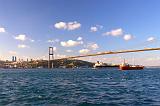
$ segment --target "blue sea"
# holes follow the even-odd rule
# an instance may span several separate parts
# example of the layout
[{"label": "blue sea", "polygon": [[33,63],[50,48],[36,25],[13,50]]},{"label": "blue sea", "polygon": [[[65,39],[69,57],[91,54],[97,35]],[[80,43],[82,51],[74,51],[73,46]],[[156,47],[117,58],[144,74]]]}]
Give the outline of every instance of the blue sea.
[{"label": "blue sea", "polygon": [[108,69],[50,69],[52,70],[44,69],[0,69],[0,106],[6,106],[4,105],[11,106],[160,106],[160,68],[147,68],[143,70],[121,71],[117,69],[113,69]]}]

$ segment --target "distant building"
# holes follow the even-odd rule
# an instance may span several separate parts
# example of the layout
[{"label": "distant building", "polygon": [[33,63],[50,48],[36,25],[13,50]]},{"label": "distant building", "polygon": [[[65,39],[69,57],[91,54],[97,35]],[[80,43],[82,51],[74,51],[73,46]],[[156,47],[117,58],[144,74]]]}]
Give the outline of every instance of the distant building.
[{"label": "distant building", "polygon": [[12,62],[16,62],[17,60],[16,56],[12,56]]},{"label": "distant building", "polygon": [[17,62],[17,57],[15,55],[15,62]]},{"label": "distant building", "polygon": [[14,56],[12,56],[12,62],[14,62]]}]

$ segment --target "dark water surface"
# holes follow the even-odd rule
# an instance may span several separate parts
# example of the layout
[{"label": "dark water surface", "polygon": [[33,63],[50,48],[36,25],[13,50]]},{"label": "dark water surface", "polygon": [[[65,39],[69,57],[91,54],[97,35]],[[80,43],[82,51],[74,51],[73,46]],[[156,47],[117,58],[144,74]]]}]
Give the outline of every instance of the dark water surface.
[{"label": "dark water surface", "polygon": [[0,69],[0,106],[6,105],[9,106],[68,106],[160,106],[160,69],[156,68],[151,69],[149,68],[144,70],[138,71],[119,71],[115,69],[103,69],[99,70],[89,69],[56,69],[50,70],[44,69],[20,70],[22,69],[16,70],[6,70]]}]

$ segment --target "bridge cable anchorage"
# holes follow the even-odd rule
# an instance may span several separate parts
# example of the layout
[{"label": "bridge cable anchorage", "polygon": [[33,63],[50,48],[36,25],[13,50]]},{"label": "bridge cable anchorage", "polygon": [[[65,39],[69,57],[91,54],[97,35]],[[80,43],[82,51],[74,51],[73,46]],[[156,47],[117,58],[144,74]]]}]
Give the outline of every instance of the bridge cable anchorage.
[{"label": "bridge cable anchorage", "polygon": [[89,54],[76,56],[72,56],[64,58],[60,58],[63,59],[68,59],[79,58],[84,57],[95,56],[102,55],[115,54],[128,53],[134,52],[138,52],[151,51],[155,51],[160,50],[160,48],[147,48],[143,49],[131,50],[126,50],[114,51],[110,51],[97,53],[93,54]]}]

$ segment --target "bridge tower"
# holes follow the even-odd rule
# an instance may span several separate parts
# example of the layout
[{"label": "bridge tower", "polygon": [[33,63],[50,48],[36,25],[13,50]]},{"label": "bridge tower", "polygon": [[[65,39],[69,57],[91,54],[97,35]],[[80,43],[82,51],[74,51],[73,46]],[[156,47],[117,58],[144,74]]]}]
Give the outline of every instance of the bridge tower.
[{"label": "bridge tower", "polygon": [[48,64],[48,68],[53,68],[53,64],[54,56],[54,52],[53,47],[49,47],[49,57]]}]

